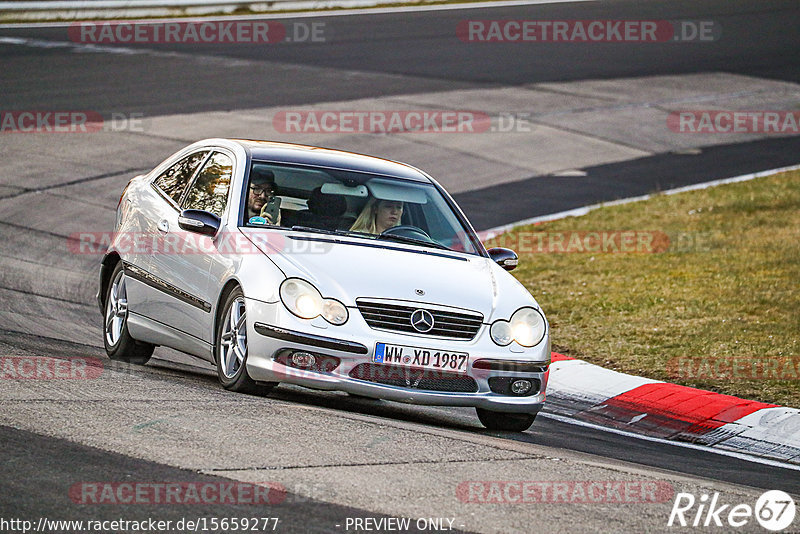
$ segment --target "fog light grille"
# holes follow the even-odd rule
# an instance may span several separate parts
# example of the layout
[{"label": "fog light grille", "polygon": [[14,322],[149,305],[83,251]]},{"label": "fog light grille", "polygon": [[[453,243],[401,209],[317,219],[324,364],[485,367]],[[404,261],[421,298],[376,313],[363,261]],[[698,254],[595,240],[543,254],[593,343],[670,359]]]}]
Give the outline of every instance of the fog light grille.
[{"label": "fog light grille", "polygon": [[296,351],[287,349],[280,352],[273,360],[286,366],[313,372],[327,374],[335,370],[340,365],[340,359],[336,357],[303,351]]},{"label": "fog light grille", "polygon": [[[508,377],[490,377],[488,381],[491,391],[498,394],[513,396],[530,396],[539,393],[541,385],[540,381],[534,378]],[[530,382],[530,387],[526,390],[520,389],[519,382]],[[516,392],[513,384],[518,384]]]}]

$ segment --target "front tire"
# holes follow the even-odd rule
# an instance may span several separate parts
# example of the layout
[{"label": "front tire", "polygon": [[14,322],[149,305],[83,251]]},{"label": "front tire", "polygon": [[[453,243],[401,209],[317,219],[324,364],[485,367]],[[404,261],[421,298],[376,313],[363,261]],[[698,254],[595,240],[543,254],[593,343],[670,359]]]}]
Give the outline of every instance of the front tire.
[{"label": "front tire", "polygon": [[218,322],[215,339],[215,357],[218,376],[220,382],[225,389],[237,392],[257,394],[265,393],[274,387],[276,383],[260,384],[255,382],[248,374],[246,369],[247,355],[247,321],[244,296],[240,287],[236,287],[230,293],[225,300],[222,307],[222,313]]},{"label": "front tire", "polygon": [[104,330],[104,347],[109,358],[113,360],[142,365],[148,362],[154,351],[155,345],[137,341],[130,336],[127,325],[128,312],[127,289],[127,279],[124,273],[122,262],[118,262],[111,274],[111,281],[107,289],[105,297]]},{"label": "front tire", "polygon": [[537,413],[513,413],[495,412],[480,408],[476,408],[477,415],[482,424],[489,430],[509,431],[520,432],[527,430],[533,423],[536,417]]}]

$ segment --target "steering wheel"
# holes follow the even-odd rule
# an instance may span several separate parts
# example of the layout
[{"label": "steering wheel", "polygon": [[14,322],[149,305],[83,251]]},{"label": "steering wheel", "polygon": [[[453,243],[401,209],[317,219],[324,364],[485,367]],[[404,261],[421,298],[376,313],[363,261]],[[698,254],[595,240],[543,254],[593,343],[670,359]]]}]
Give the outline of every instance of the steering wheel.
[{"label": "steering wheel", "polygon": [[392,227],[384,231],[379,235],[397,235],[402,237],[406,237],[414,239],[433,242],[432,238],[423,230],[421,228],[411,225],[401,225]]}]

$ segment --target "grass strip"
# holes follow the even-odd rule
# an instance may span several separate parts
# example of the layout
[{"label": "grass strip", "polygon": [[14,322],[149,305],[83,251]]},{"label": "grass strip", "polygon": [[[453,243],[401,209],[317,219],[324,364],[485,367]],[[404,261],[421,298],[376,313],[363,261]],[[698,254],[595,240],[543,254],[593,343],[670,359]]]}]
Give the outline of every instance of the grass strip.
[{"label": "grass strip", "polygon": [[586,215],[519,228],[487,242],[487,246],[508,246],[520,253],[520,267],[513,273],[539,300],[551,324],[554,350],[618,371],[777,404],[800,407],[800,359],[797,352],[800,335],[800,172],[788,172],[773,176],[674,195],[658,195],[641,202],[601,208]]}]

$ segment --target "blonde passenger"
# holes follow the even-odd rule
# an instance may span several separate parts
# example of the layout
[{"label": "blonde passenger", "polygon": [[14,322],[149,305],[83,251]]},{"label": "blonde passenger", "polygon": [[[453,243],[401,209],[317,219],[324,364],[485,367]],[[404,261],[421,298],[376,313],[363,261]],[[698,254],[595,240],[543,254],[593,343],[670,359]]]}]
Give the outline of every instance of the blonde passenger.
[{"label": "blonde passenger", "polygon": [[351,228],[351,231],[375,234],[380,234],[388,229],[399,225],[401,221],[403,210],[403,203],[399,201],[379,200],[375,198],[370,198]]}]

